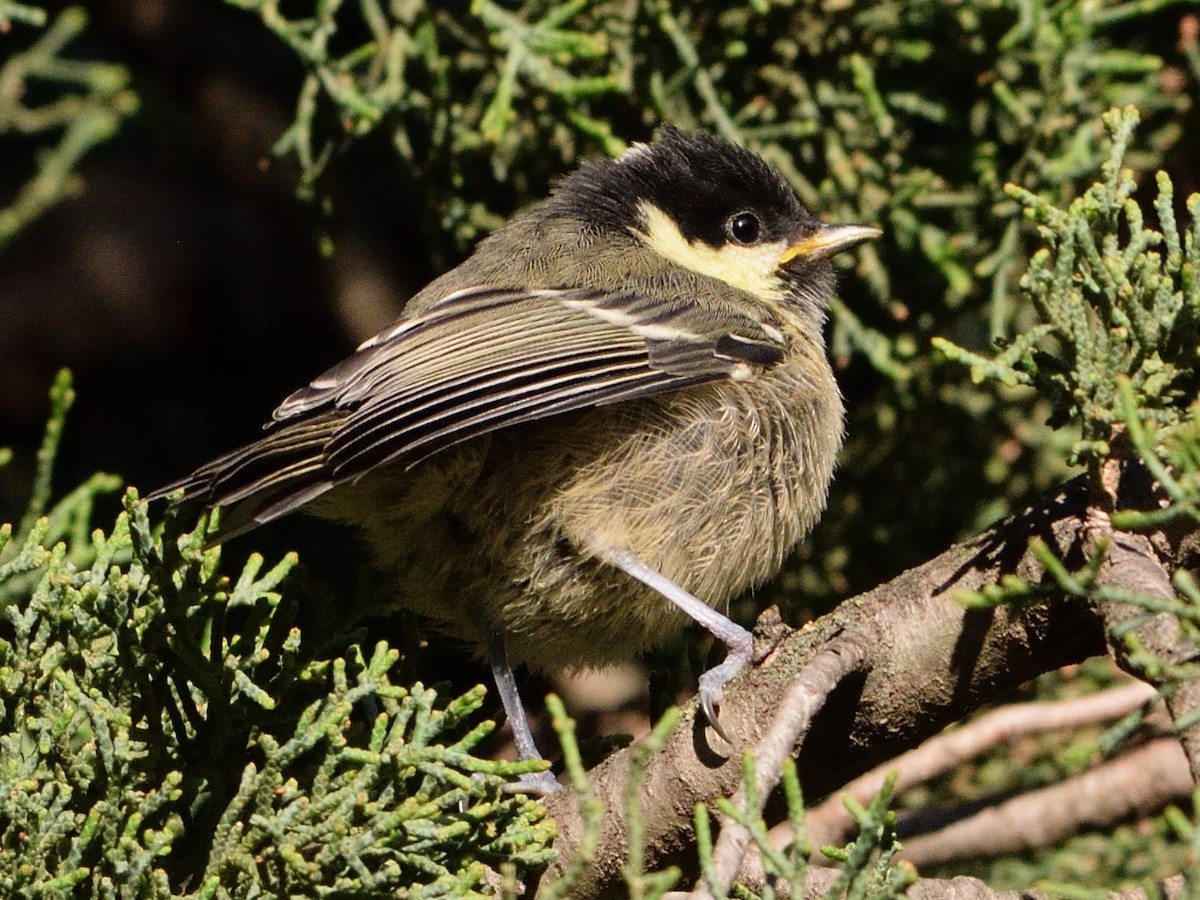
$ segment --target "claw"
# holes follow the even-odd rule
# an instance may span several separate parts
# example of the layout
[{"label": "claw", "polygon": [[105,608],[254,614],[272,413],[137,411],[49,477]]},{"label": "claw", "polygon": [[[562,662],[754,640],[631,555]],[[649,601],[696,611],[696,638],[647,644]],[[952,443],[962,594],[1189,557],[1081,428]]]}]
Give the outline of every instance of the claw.
[{"label": "claw", "polygon": [[733,740],[720,722],[717,711],[721,699],[719,695],[715,697],[708,695],[704,690],[702,685],[700,693],[701,706],[707,721],[714,731],[727,743],[732,744]]},{"label": "claw", "polygon": [[732,745],[735,741],[721,723],[717,713],[723,694],[725,685],[750,661],[753,645],[752,636],[747,632],[743,632],[745,637],[729,644],[729,653],[722,663],[702,674],[699,680],[699,696],[701,707],[710,726],[725,742]]}]

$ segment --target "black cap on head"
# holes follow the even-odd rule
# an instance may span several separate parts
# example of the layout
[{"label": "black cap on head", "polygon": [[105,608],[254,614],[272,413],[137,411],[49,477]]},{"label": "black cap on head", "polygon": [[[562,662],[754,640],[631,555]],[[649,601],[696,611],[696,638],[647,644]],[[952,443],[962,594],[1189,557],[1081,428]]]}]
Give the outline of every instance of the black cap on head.
[{"label": "black cap on head", "polygon": [[686,239],[718,247],[730,242],[730,223],[739,213],[750,212],[758,219],[758,241],[790,240],[817,227],[817,220],[804,209],[778,172],[756,155],[725,140],[702,133],[688,133],[667,125],[652,144],[636,144],[619,159],[589,162],[557,184],[547,205],[549,211],[577,218],[596,231],[627,231],[641,227],[641,205],[651,204],[670,216]]}]

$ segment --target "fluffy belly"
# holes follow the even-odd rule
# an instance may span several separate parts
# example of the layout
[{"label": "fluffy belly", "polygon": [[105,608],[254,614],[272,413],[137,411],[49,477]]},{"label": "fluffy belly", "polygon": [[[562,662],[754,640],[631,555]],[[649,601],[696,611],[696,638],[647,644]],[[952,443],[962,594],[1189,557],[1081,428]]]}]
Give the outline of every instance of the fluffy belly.
[{"label": "fluffy belly", "polygon": [[[605,664],[628,658],[677,634],[689,621],[661,596],[595,558],[607,549],[626,549],[710,605],[722,607],[733,597],[773,576],[822,510],[841,434],[841,405],[786,391],[727,384],[648,401],[595,410],[511,433],[502,432],[443,453],[400,478],[384,474],[370,478],[373,511],[364,525],[382,565],[396,575],[400,603],[436,619],[457,636],[477,643],[503,632],[512,662],[548,669]],[[346,516],[363,524],[363,505],[350,498]]]}]

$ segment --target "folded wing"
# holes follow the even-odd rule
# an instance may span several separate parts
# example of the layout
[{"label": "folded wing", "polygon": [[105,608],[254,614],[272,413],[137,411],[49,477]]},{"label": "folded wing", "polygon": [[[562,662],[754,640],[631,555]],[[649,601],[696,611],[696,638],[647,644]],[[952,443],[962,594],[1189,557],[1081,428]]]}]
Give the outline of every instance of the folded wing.
[{"label": "folded wing", "polygon": [[220,540],[295,510],[336,485],[385,464],[412,465],[453,444],[506,427],[580,409],[651,396],[719,380],[749,378],[778,362],[786,350],[782,333],[747,316],[681,302],[671,303],[630,292],[512,289],[480,287],[458,291],[362,344],[357,351],[279,405],[267,436],[206,465],[154,496],[184,489],[184,497],[227,508]]}]

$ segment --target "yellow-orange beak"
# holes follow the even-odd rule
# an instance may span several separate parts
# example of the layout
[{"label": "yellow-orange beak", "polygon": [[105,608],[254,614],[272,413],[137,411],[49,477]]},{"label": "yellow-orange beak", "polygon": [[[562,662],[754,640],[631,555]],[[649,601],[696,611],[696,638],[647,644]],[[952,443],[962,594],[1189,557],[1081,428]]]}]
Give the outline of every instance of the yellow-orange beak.
[{"label": "yellow-orange beak", "polygon": [[869,226],[847,225],[821,225],[816,231],[790,246],[781,254],[778,264],[782,267],[794,259],[802,257],[806,260],[821,260],[878,237],[883,233],[881,229]]}]

